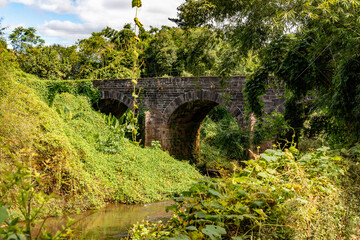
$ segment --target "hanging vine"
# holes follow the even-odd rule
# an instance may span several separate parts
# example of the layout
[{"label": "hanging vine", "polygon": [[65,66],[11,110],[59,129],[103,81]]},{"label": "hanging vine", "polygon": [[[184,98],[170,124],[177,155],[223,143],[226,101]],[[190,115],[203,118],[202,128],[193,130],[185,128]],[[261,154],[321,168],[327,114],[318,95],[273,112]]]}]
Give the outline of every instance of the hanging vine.
[{"label": "hanging vine", "polygon": [[139,21],[137,16],[138,14],[138,10],[142,5],[142,4],[141,0],[132,0],[132,8],[136,8],[135,17],[134,16],[135,28],[134,34],[135,44],[133,50],[134,59],[133,64],[133,72],[131,81],[133,85],[133,91],[132,95],[133,99],[133,112],[131,112],[129,127],[132,134],[132,141],[137,144],[141,143],[137,141],[138,129],[138,112],[137,114],[139,107],[137,102],[137,98],[138,100],[141,89],[137,91],[136,87],[138,83],[138,72],[140,68],[139,63],[139,57],[138,48],[137,44],[141,41],[139,37],[138,37],[136,33],[137,27],[141,28],[143,26],[141,22]]}]

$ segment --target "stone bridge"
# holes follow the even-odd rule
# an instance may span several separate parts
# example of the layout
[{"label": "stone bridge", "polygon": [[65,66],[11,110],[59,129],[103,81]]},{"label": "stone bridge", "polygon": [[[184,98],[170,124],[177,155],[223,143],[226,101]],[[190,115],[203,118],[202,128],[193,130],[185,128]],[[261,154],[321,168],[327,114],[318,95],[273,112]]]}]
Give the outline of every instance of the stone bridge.
[{"label": "stone bridge", "polygon": [[[216,77],[187,77],[153,78],[139,79],[136,87],[140,94],[139,101],[143,110],[147,110],[145,114],[145,135],[143,139],[145,142],[145,146],[150,146],[152,141],[160,141],[163,149],[168,151],[170,154],[179,159],[195,160],[199,152],[199,135],[202,122],[211,109],[218,105],[224,106],[236,119],[240,127],[244,127],[244,101],[243,90],[246,76],[235,76],[228,79],[225,87],[221,87],[220,79]],[[111,113],[119,118],[129,108],[133,109],[133,86],[130,79],[122,80],[105,80],[93,81],[94,86],[100,90],[101,96],[98,106],[101,111],[105,113]],[[275,89],[269,88],[263,98],[266,112],[276,111],[283,111],[283,107],[284,99],[282,98],[283,92]]]}]

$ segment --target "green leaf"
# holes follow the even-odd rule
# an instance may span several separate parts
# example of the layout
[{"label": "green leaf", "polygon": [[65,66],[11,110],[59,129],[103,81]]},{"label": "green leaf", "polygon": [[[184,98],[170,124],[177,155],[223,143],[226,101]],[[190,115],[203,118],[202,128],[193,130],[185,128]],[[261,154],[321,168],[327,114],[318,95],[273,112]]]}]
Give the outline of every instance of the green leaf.
[{"label": "green leaf", "polygon": [[186,230],[193,231],[197,231],[197,228],[194,226],[188,226],[187,225]]},{"label": "green leaf", "polygon": [[0,207],[0,226],[4,223],[7,218],[9,218],[9,214],[6,207]]},{"label": "green leaf", "polygon": [[268,178],[268,174],[264,173],[265,172],[261,172],[257,174],[259,175],[257,176],[259,176],[263,178]]},{"label": "green leaf", "polygon": [[226,229],[223,228],[215,225],[206,225],[205,228],[202,229],[202,233],[206,235],[212,239],[212,240],[221,239],[221,235],[226,234]]},{"label": "green leaf", "polygon": [[266,203],[262,201],[254,201],[249,205],[252,207],[260,208],[266,205]]},{"label": "green leaf", "polygon": [[133,0],[132,3],[132,8],[137,7],[141,7],[142,5],[142,4],[141,0]]},{"label": "green leaf", "polygon": [[205,214],[207,213],[201,212],[197,212],[194,214],[198,217],[196,218],[205,219],[207,215]]},{"label": "green leaf", "polygon": [[263,152],[269,155],[279,156],[283,156],[286,155],[283,151],[279,150],[268,149]]},{"label": "green leaf", "polygon": [[241,215],[237,215],[233,214],[235,215],[226,215],[224,216],[228,219],[237,219],[241,221],[245,218]]},{"label": "green leaf", "polygon": [[211,195],[219,197],[219,198],[222,197],[222,194],[212,189],[209,189],[208,191]]},{"label": "green leaf", "polygon": [[321,152],[326,152],[330,150],[330,148],[328,147],[323,146],[323,147],[316,149],[316,151]]},{"label": "green leaf", "polygon": [[237,193],[239,197],[245,197],[249,195],[246,191],[243,190],[239,190]]},{"label": "green leaf", "polygon": [[278,158],[274,156],[270,156],[266,154],[260,154],[261,157],[268,162],[278,161],[277,160]]},{"label": "green leaf", "polygon": [[242,216],[249,219],[256,219],[257,217],[252,214],[243,214]]},{"label": "green leaf", "polygon": [[139,18],[134,18],[134,21],[136,25],[140,28],[144,26],[143,25],[138,19]]},{"label": "green leaf", "polygon": [[170,238],[170,240],[189,240],[189,237],[185,235],[181,234],[182,235],[179,235],[173,238]]},{"label": "green leaf", "polygon": [[260,215],[263,219],[266,219],[268,217],[264,212],[262,209],[254,209],[254,211]]},{"label": "green leaf", "polygon": [[235,240],[243,240],[243,238],[239,236],[235,236],[237,237],[233,237],[230,239]]},{"label": "green leaf", "polygon": [[25,236],[21,234],[12,234],[14,235],[10,235],[7,239],[8,240],[27,240]]}]

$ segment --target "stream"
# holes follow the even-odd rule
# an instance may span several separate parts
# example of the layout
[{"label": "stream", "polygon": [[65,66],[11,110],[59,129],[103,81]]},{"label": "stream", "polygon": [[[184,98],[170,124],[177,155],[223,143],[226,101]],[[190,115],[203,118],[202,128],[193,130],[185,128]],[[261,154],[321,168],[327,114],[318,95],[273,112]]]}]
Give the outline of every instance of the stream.
[{"label": "stream", "polygon": [[[87,211],[78,215],[72,215],[68,217],[76,220],[76,224],[74,225],[75,231],[74,229],[73,239],[117,239],[127,236],[127,230],[131,225],[144,220],[152,221],[163,220],[167,220],[172,216],[172,212],[166,213],[166,207],[173,204],[172,200],[166,202],[162,202],[138,205],[114,204],[108,204],[105,208],[94,211]],[[45,225],[47,230],[53,233],[59,230],[66,224],[67,217],[54,217],[46,220]],[[37,235],[39,231],[39,227],[33,229],[32,233],[33,237]]]}]

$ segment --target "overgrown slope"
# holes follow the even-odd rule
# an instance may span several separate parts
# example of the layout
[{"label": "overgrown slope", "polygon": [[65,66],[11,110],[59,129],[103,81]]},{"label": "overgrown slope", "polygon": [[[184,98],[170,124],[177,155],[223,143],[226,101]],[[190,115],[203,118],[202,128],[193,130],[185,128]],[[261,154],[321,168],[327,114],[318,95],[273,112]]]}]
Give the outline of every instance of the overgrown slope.
[{"label": "overgrown slope", "polygon": [[[14,76],[1,69],[0,78],[0,175],[5,176],[13,171],[15,162],[21,160],[22,164],[32,169],[33,173],[40,176],[41,181],[35,184],[36,188],[48,194],[53,193],[60,196],[57,200],[53,200],[50,214],[63,210],[86,209],[100,206],[107,201],[117,201],[127,203],[156,201],[165,199],[186,189],[199,175],[195,169],[185,162],[179,162],[160,150],[156,149],[144,149],[136,146],[117,134],[106,122],[104,115],[93,110],[88,97],[80,95],[80,88],[91,89],[90,83],[82,82],[75,84],[60,82],[15,81]],[[57,84],[63,86],[67,84],[72,86],[67,90],[55,91],[53,87]],[[15,191],[1,193],[1,198],[10,200]],[[28,86],[35,86],[37,91]],[[0,179],[0,185],[4,183]]]}]

